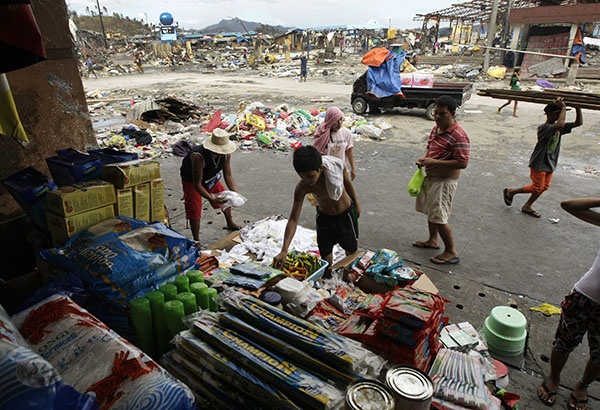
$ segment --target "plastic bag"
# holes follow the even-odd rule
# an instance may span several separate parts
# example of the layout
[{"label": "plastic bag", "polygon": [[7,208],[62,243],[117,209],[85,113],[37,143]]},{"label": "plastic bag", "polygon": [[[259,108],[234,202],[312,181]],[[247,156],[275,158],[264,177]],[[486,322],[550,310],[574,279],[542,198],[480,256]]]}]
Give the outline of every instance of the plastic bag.
[{"label": "plastic bag", "polygon": [[408,192],[410,196],[415,197],[418,195],[422,188],[425,176],[423,172],[421,167],[418,167],[408,184]]},{"label": "plastic bag", "polygon": [[222,199],[226,199],[226,202],[221,204],[221,209],[223,210],[227,209],[231,207],[239,207],[243,205],[247,202],[247,198],[234,191],[223,191],[217,196]]}]

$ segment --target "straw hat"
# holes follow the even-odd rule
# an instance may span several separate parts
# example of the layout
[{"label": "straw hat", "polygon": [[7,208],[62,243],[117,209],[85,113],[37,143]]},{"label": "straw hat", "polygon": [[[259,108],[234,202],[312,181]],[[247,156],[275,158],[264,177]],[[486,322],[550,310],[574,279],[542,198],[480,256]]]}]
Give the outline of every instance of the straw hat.
[{"label": "straw hat", "polygon": [[213,132],[211,138],[204,141],[203,146],[207,149],[215,153],[220,154],[231,154],[237,149],[237,145],[232,141],[228,138],[231,134],[224,130],[217,127]]}]

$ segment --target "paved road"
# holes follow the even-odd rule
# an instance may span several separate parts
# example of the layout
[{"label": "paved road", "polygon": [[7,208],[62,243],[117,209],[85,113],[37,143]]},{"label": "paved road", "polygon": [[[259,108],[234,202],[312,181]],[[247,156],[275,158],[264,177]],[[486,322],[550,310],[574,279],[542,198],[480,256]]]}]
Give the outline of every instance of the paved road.
[{"label": "paved road", "polygon": [[[372,249],[387,248],[395,250],[412,264],[420,265],[450,302],[446,310],[452,322],[468,321],[478,328],[495,305],[513,305],[528,318],[529,334],[527,351],[524,358],[511,361],[509,390],[522,395],[521,408],[539,409],[543,407],[534,394],[548,365],[542,358],[550,355],[551,343],[558,317],[548,317],[529,311],[529,307],[545,302],[558,305],[571,286],[591,265],[598,249],[600,230],[577,220],[560,209],[560,201],[570,197],[599,193],[599,177],[582,171],[586,168],[600,169],[598,145],[592,145],[591,150],[577,150],[578,138],[591,138],[600,143],[597,127],[599,114],[586,111],[586,125],[565,140],[559,169],[555,174],[552,187],[535,205],[543,218],[537,219],[522,214],[519,207],[525,198],[516,198],[513,207],[504,206],[501,189],[506,186],[518,186],[528,182],[527,160],[534,143],[535,127],[542,119],[540,106],[523,104],[520,119],[494,114],[496,102],[475,96],[468,104],[460,121],[468,133],[471,126],[479,132],[495,133],[496,138],[470,134],[473,147],[471,163],[461,177],[451,222],[461,256],[461,264],[444,270],[428,261],[435,252],[411,247],[413,240],[426,238],[426,222],[425,217],[414,212],[414,199],[407,195],[406,186],[414,169],[414,161],[423,152],[425,137],[433,124],[416,113],[392,113],[379,116],[392,122],[396,128],[387,132],[385,141],[360,140],[356,143],[355,156],[358,162],[359,174],[355,182],[363,211],[360,220],[360,246]],[[233,166],[238,190],[249,199],[248,203],[234,214],[238,222],[250,222],[275,214],[289,215],[291,197],[297,178],[291,166],[291,153],[258,150],[250,152],[237,151],[234,155]],[[174,228],[192,237],[186,228],[178,176],[179,158],[162,159],[162,172],[167,182],[168,204]],[[226,235],[224,217],[208,209],[202,222],[201,235],[203,243],[212,243]],[[574,383],[587,359],[587,346],[575,351],[563,374],[563,386],[568,387]],[[314,228],[314,210],[306,203],[300,220],[303,226]],[[561,388],[557,406],[563,407],[570,391]],[[590,389],[591,409],[600,395],[597,385]],[[550,222],[550,217],[559,219],[558,223]]]}]

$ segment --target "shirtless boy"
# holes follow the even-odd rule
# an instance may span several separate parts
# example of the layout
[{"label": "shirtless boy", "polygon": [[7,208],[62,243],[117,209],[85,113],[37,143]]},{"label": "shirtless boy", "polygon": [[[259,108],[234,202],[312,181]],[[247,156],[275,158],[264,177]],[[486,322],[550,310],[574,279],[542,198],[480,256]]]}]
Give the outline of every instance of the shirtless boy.
[{"label": "shirtless boy", "polygon": [[284,235],[282,250],[273,260],[273,266],[278,269],[283,269],[288,249],[295,234],[302,208],[304,197],[311,192],[317,202],[317,241],[322,260],[326,260],[331,267],[333,257],[332,253],[333,247],[337,242],[347,253],[356,252],[358,245],[358,218],[360,214],[360,208],[353,185],[342,162],[338,158],[327,156],[322,156],[314,146],[303,146],[294,152],[293,162],[294,168],[301,179],[296,185],[291,213],[287,223]]}]

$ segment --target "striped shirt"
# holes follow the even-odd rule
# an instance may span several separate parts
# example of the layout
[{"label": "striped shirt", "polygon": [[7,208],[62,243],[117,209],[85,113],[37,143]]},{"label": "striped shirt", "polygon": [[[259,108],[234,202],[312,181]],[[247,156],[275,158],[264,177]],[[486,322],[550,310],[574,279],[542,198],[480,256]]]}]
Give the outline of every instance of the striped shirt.
[{"label": "striped shirt", "polygon": [[427,146],[427,158],[445,160],[456,160],[462,162],[468,162],[470,153],[470,140],[463,128],[455,121],[451,127],[445,131],[438,134],[438,129],[437,124],[433,129],[428,139]]}]

